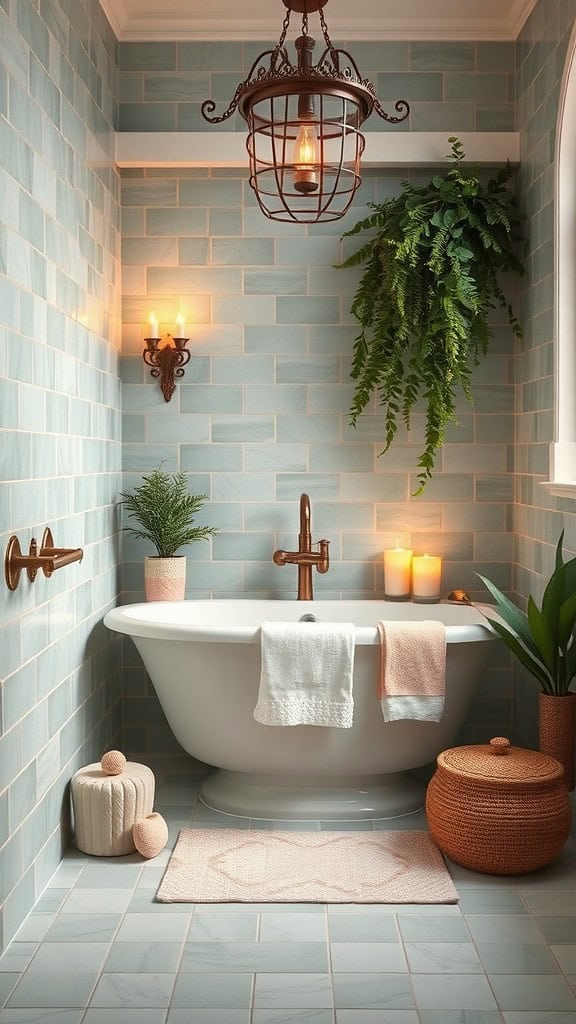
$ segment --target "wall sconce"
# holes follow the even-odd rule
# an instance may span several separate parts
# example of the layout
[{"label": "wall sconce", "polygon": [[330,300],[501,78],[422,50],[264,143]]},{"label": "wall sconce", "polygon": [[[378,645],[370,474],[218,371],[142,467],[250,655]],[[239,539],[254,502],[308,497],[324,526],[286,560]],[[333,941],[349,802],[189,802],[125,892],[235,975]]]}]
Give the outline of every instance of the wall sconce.
[{"label": "wall sconce", "polygon": [[152,313],[149,322],[149,336],[144,338],[146,346],[143,351],[143,359],[146,365],[151,367],[151,377],[160,378],[160,387],[166,402],[170,401],[175,390],[175,379],[184,377],[184,368],[190,360],[190,353],[186,348],[189,338],[183,336],[184,332],[183,316],[179,314],[176,320],[179,336],[172,337],[168,334],[166,344],[162,347],[158,347],[163,337],[159,335],[158,322]]}]

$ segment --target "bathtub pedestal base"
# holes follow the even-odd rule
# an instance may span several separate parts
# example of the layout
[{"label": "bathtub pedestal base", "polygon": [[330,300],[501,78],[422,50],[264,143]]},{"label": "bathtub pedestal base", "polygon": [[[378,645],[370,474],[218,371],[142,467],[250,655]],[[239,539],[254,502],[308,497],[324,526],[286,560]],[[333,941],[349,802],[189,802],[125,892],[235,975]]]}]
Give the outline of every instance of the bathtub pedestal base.
[{"label": "bathtub pedestal base", "polygon": [[424,807],[425,784],[408,771],[385,775],[355,776],[315,776],[291,774],[245,773],[220,769],[203,781],[200,791],[200,800],[210,808],[239,816],[263,819],[292,820],[328,820],[337,821],[388,818],[414,813]]}]

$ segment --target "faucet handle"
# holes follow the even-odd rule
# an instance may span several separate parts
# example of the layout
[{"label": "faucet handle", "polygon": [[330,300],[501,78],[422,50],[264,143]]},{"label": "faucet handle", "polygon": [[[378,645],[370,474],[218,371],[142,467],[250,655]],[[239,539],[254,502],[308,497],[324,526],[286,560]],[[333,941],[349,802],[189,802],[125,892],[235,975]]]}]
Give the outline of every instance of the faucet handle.
[{"label": "faucet handle", "polygon": [[320,555],[320,561],[317,565],[317,571],[323,574],[328,572],[330,563],[329,560],[329,547],[330,541],[323,539],[318,542],[318,546]]}]

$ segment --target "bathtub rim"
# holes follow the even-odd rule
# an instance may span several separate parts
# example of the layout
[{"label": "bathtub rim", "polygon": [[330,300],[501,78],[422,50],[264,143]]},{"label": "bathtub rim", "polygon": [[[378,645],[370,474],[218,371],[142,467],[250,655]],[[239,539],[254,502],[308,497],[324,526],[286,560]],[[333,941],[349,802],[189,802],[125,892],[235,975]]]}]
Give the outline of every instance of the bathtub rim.
[{"label": "bathtub rim", "polygon": [[[108,611],[103,620],[104,625],[113,631],[136,638],[189,642],[216,643],[256,644],[260,642],[260,621],[257,625],[245,624],[240,625],[223,621],[217,624],[185,622],[154,621],[150,614],[158,605],[165,615],[170,606],[217,604],[225,611],[226,606],[250,605],[251,601],[274,604],[281,603],[293,605],[299,614],[293,618],[295,622],[304,614],[329,603],[340,606],[349,604],[384,605],[391,611],[398,609],[397,620],[416,621],[406,615],[406,608],[417,607],[423,618],[435,619],[434,609],[443,608],[457,609],[454,605],[444,601],[431,605],[414,604],[410,602],[386,602],[379,600],[333,600],[320,598],[310,602],[300,602],[281,599],[204,599],[187,599],[183,602],[140,602],[118,606]],[[477,620],[446,625],[446,643],[470,643],[498,639],[486,620],[486,613],[493,615],[496,609],[491,606],[482,604],[462,605],[462,611],[477,614]],[[376,625],[356,625],[355,644],[362,646],[376,646],[380,642]],[[138,619],[138,610],[146,610],[146,615]],[[390,621],[394,620],[394,615],[389,615]],[[323,617],[321,621],[332,621]],[[375,614],[375,624],[379,616]],[[425,608],[426,615],[420,611]]]}]

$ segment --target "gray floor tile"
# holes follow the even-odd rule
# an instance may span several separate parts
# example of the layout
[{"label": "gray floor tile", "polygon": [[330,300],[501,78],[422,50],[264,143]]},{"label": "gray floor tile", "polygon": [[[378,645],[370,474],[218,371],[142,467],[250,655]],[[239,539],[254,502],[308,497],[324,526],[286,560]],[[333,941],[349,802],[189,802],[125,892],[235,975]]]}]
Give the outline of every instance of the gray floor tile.
[{"label": "gray floor tile", "polygon": [[412,1010],[387,1010],[383,1009],[373,1010],[352,1009],[354,1010],[339,1009],[336,1013],[336,1024],[419,1024],[419,1020],[417,1012]]},{"label": "gray floor tile", "polygon": [[8,946],[4,953],[0,957],[0,973],[15,972],[20,973],[25,970],[37,949],[39,944],[32,942],[23,942],[13,941]]},{"label": "gray floor tile", "polygon": [[30,913],[20,927],[15,937],[17,941],[33,941],[38,942],[44,939],[55,919],[55,915]]},{"label": "gray floor tile", "polygon": [[167,1020],[167,1024],[249,1024],[250,1020],[250,1011],[246,1010],[228,1009],[213,1009],[207,1010],[171,1010],[168,1015]]},{"label": "gray floor tile", "polygon": [[222,1009],[233,1008],[249,1008],[251,999],[253,978],[251,974],[233,974],[225,973],[195,974],[179,974],[176,981],[172,1002],[172,1006],[176,1008],[218,1008]]},{"label": "gray floor tile", "polygon": [[328,915],[328,928],[331,941],[336,942],[396,942],[400,939],[394,915],[376,914],[344,914]]},{"label": "gray floor tile", "polygon": [[326,916],[317,913],[303,914],[279,913],[270,913],[261,916],[259,935],[260,941],[282,941],[286,942],[317,941],[327,941],[327,935]]},{"label": "gray floor tile", "polygon": [[91,1007],[157,1008],[168,1007],[174,983],[174,974],[164,973],[104,973],[99,980],[90,1003]]},{"label": "gray floor tile", "polygon": [[506,1024],[576,1024],[576,1011],[508,1011],[503,1013],[503,1019]]},{"label": "gray floor tile", "polygon": [[402,831],[423,830],[427,830],[427,819],[423,809],[409,815],[405,815],[393,818],[373,819],[373,826],[375,831],[394,831],[398,830]]},{"label": "gray floor tile", "polygon": [[172,942],[184,940],[191,920],[191,912],[184,913],[180,912],[169,915],[159,915],[152,913],[126,914],[115,937],[117,942],[130,941],[161,941]]},{"label": "gray floor tile", "polygon": [[257,939],[258,923],[258,914],[236,913],[213,913],[209,911],[196,910],[193,915],[188,936],[188,941],[218,940],[223,941],[253,941]]},{"label": "gray floor tile", "polygon": [[5,1003],[17,982],[21,979],[21,974],[16,972],[7,972],[0,975],[0,1007]]},{"label": "gray floor tile", "polygon": [[149,888],[143,887],[138,887],[133,893],[127,908],[127,913],[131,914],[150,913],[160,916],[174,913],[179,914],[192,911],[193,904],[173,903],[163,903],[155,901],[155,896],[158,885]]},{"label": "gray floor tile", "polygon": [[329,975],[320,973],[316,974],[284,974],[267,973],[255,975],[254,1007],[283,1009],[302,1008],[310,1009],[315,1008],[331,1008],[333,1004],[332,999],[332,989]]},{"label": "gray floor tile", "polygon": [[534,920],[545,940],[549,943],[567,943],[571,944],[575,942],[576,932],[576,916],[547,915],[543,916],[536,916]]},{"label": "gray floor tile", "polygon": [[112,943],[103,968],[106,972],[118,973],[147,972],[173,973],[177,970],[182,950],[182,944],[178,942],[145,941],[137,942],[125,942],[120,941]]},{"label": "gray floor tile", "polygon": [[334,1016],[332,1009],[309,1009],[296,1009],[286,1010],[262,1009],[253,1011],[252,1024],[333,1024]]},{"label": "gray floor tile", "polygon": [[43,972],[33,974],[25,973],[10,998],[7,1005],[11,1007],[19,1007],[58,1008],[86,1007],[98,976],[98,972],[67,974],[60,971],[56,975]]},{"label": "gray floor tile", "polygon": [[405,947],[411,973],[453,974],[460,972],[467,975],[483,973],[483,968],[474,946],[471,942],[453,943],[446,942],[418,943],[407,942]]},{"label": "gray floor tile", "polygon": [[529,944],[505,942],[485,943],[476,942],[477,949],[485,970],[489,974],[531,974],[538,975],[559,973],[558,965],[554,957],[545,945],[541,943],[533,943]]},{"label": "gray floor tile", "polygon": [[433,915],[406,912],[398,915],[398,923],[401,934],[404,941],[433,943],[438,942],[470,942],[470,935],[461,916]]},{"label": "gray floor tile", "polygon": [[479,915],[470,917],[467,921],[468,927],[474,940],[480,942],[502,942],[506,941],[522,943],[537,943],[543,941],[543,936],[529,915]]},{"label": "gray floor tile", "polygon": [[296,942],[288,944],[284,942],[190,942],[185,944],[180,970],[184,972],[192,971],[197,972],[224,971],[289,973],[304,972],[318,973],[328,970],[327,953],[324,945],[317,942]]},{"label": "gray floor tile", "polygon": [[0,1024],[81,1024],[84,1020],[84,1009],[59,1009],[6,1008],[0,1012]]},{"label": "gray floor tile", "polygon": [[414,1003],[409,976],[405,974],[388,975],[383,973],[347,974],[334,974],[334,998],[336,1008],[359,1009],[414,1009]]},{"label": "gray floor tile", "polygon": [[402,973],[408,970],[402,946],[398,943],[366,942],[360,942],[346,943],[330,943],[330,953],[333,972],[355,972]]},{"label": "gray floor tile", "polygon": [[502,1024],[503,1018],[499,1010],[476,1010],[472,1009],[464,1010],[443,1010],[420,1010],[419,1016],[420,1020],[420,1024]]},{"label": "gray floor tile", "polygon": [[545,889],[541,890],[524,891],[522,895],[531,913],[538,915],[576,916],[576,888],[571,891],[550,891]]},{"label": "gray floor tile", "polygon": [[142,869],[140,856],[136,855],[140,863],[135,862],[124,857],[111,859],[102,858],[102,863],[89,863],[84,867],[79,876],[77,886],[82,889],[91,888],[102,889],[117,888],[125,889],[135,887]]},{"label": "gray floor tile", "polygon": [[36,913],[46,913],[57,914],[69,893],[69,888],[47,888],[36,903],[34,908]]},{"label": "gray floor tile", "polygon": [[164,1024],[166,1016],[166,1009],[153,1009],[99,1008],[89,1008],[81,1024]]},{"label": "gray floor tile", "polygon": [[459,908],[464,915],[473,914],[526,914],[527,907],[515,888],[501,888],[492,889],[488,888],[477,889],[467,888],[460,893]]},{"label": "gray floor tile", "polygon": [[559,964],[563,972],[567,975],[572,975],[576,974],[576,932],[573,937],[575,944],[565,944],[551,945],[550,950]]},{"label": "gray floor tile", "polygon": [[65,964],[66,972],[76,973],[88,973],[97,972],[101,969],[108,951],[108,944],[104,942],[99,943],[85,942],[80,943],[72,942],[63,942],[61,943],[45,943],[40,946],[27,971],[27,976],[53,972],[57,973],[62,971]]},{"label": "gray floor tile", "polygon": [[98,914],[109,913],[118,914],[126,911],[133,894],[133,888],[125,889],[114,888],[110,889],[80,888],[73,888],[66,892],[67,898],[61,907],[61,913],[66,914]]},{"label": "gray floor tile", "polygon": [[121,920],[121,914],[97,914],[89,915],[59,914],[48,930],[45,937],[45,942],[105,942],[111,940]]},{"label": "gray floor tile", "polygon": [[437,974],[411,974],[416,1004],[419,1010],[432,1009],[438,1010],[498,1009],[487,978],[482,975],[467,975],[462,973],[457,975]]},{"label": "gray floor tile", "polygon": [[576,1012],[576,999],[565,979],[561,976],[544,975],[540,976],[519,975],[490,975],[489,979],[499,1005],[502,1010],[530,1011],[572,1010]]}]

